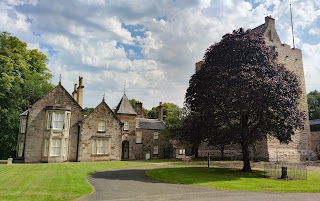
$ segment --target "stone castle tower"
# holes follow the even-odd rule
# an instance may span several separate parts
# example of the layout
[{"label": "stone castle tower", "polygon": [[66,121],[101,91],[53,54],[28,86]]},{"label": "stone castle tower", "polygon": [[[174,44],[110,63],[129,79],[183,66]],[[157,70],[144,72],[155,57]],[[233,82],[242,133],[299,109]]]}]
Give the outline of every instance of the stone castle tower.
[{"label": "stone castle tower", "polygon": [[[275,49],[278,54],[277,62],[284,64],[285,68],[297,75],[298,77],[302,93],[300,98],[299,107],[304,113],[306,118],[303,130],[297,130],[292,137],[292,141],[288,144],[280,144],[276,138],[269,136],[264,140],[258,143],[253,147],[251,149],[251,155],[265,160],[274,161],[286,161],[295,162],[309,160],[316,160],[316,155],[312,148],[309,120],[308,119],[308,105],[307,100],[303,66],[301,50],[296,48],[290,48],[290,46],[286,44],[282,44],[275,28],[275,20],[268,16],[265,19],[265,23],[251,30],[254,32],[261,33],[264,37],[267,45],[275,47]],[[225,155],[234,158],[241,157],[241,151],[240,147],[230,146],[224,151],[226,151]],[[195,64],[195,70],[198,71],[201,67],[204,61],[200,61]],[[209,152],[214,155],[220,154],[214,150]],[[198,154],[205,156],[208,150]]]},{"label": "stone castle tower", "polygon": [[295,161],[299,161],[310,160],[315,159],[316,155],[312,150],[310,127],[308,117],[308,105],[307,100],[303,66],[302,57],[302,53],[300,49],[294,48],[290,48],[290,46],[286,44],[282,44],[280,39],[276,31],[275,26],[275,20],[268,16],[265,19],[265,23],[253,29],[254,32],[262,33],[265,39],[266,44],[270,46],[274,46],[278,55],[277,62],[284,64],[285,68],[297,75],[299,80],[300,86],[302,93],[300,99],[299,106],[300,110],[304,112],[306,119],[304,123],[304,130],[297,130],[292,137],[292,141],[287,145],[281,144],[280,146],[279,141],[271,137],[267,139],[267,144],[268,150],[269,160],[273,161],[277,160],[286,161],[284,160]]}]

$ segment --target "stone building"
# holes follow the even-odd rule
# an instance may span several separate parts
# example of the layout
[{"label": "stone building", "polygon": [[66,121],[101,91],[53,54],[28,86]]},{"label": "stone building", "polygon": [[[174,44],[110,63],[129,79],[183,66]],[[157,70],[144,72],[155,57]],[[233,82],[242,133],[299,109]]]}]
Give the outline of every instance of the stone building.
[{"label": "stone building", "polygon": [[122,143],[122,160],[145,159],[156,159],[164,157],[164,146],[165,142],[160,134],[160,130],[164,129],[166,127],[163,121],[163,109],[161,104],[158,106],[159,110],[159,119],[148,119],[144,113],[142,109],[142,103],[137,103],[136,108],[134,110],[127,97],[125,93],[114,111],[117,116],[122,122],[124,124],[123,128]]},{"label": "stone building", "polygon": [[[251,147],[251,152],[250,154],[252,158],[257,158],[262,160],[277,161],[290,161],[295,162],[307,160],[313,160],[317,157],[312,147],[312,145],[309,122],[307,119],[304,124],[304,130],[297,130],[292,137],[292,141],[288,144],[280,144],[278,140],[272,136],[268,136],[263,140],[258,142]],[[265,23],[251,30],[260,33],[264,36],[266,44],[275,48],[275,49],[278,54],[277,62],[284,64],[285,68],[297,75],[299,80],[300,85],[302,92],[299,104],[299,108],[305,113],[305,117],[308,117],[308,109],[304,75],[302,56],[301,50],[296,48],[290,48],[290,46],[282,43],[275,28],[275,20],[268,16],[265,19]],[[225,152],[225,156],[229,158],[239,158],[242,156],[240,147],[236,145],[231,145],[226,147]],[[206,156],[209,150],[204,143],[199,149],[199,156]],[[213,147],[210,148],[210,153],[217,157],[220,155],[220,151]],[[196,71],[200,69],[203,61],[195,63]]]},{"label": "stone building", "polygon": [[[142,103],[138,103],[135,111],[132,107],[126,95],[124,94],[114,113],[109,107],[104,100],[87,116],[84,115],[84,111],[82,107],[84,90],[83,82],[83,78],[79,76],[79,83],[75,84],[72,96],[65,89],[60,82],[52,91],[29,107],[20,117],[20,126],[17,145],[17,155],[15,161],[30,163],[41,162],[47,162],[49,163],[71,161],[108,161],[126,159],[142,159],[146,157],[151,158],[159,158],[163,157],[162,142],[159,130],[166,128],[162,120],[154,119],[148,119],[142,109]],[[152,140],[149,136],[153,136]]]},{"label": "stone building", "polygon": [[310,120],[311,139],[312,143],[312,150],[317,154],[317,158],[320,159],[320,119],[316,119],[314,120]]}]

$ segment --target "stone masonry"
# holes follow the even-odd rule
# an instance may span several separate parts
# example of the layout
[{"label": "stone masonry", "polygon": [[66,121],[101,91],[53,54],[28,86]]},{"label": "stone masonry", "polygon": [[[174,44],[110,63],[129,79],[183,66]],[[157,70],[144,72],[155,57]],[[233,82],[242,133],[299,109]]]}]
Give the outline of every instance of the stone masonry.
[{"label": "stone masonry", "polygon": [[[316,160],[316,154],[312,148],[312,144],[308,116],[308,108],[305,84],[301,49],[290,48],[290,45],[282,44],[275,28],[275,20],[272,18],[267,16],[265,19],[265,23],[251,30],[260,33],[264,36],[266,44],[274,47],[278,55],[277,59],[279,63],[284,64],[285,68],[297,75],[302,92],[299,104],[299,108],[304,112],[306,118],[303,130],[297,130],[294,134],[290,143],[288,144],[280,144],[278,140],[271,136],[268,136],[263,140],[250,147],[250,156],[261,160],[276,161],[285,161],[296,162],[308,160]],[[239,146],[227,146],[225,152],[225,156],[229,158],[241,158],[241,150]],[[209,150],[204,143],[199,147],[199,156],[205,157],[209,151],[215,157],[219,157],[220,151],[212,146]],[[203,61],[201,61],[196,63],[196,71],[200,69]]]}]

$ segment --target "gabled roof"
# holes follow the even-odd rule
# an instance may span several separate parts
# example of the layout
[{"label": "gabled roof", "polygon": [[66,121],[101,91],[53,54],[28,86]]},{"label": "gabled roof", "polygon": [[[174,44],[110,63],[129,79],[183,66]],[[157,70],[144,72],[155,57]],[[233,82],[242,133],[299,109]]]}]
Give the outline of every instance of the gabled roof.
[{"label": "gabled roof", "polygon": [[56,90],[60,89],[58,88],[62,89],[62,90],[72,102],[74,102],[81,110],[85,110],[79,105],[79,103],[75,100],[74,99],[62,85],[60,81],[58,84],[59,85],[57,85],[48,93],[46,95],[39,99],[34,103],[31,105],[34,105],[39,101],[48,96],[53,92]]},{"label": "gabled roof", "polygon": [[19,115],[21,116],[27,116],[29,112],[27,109],[25,112],[24,110],[24,112]]},{"label": "gabled roof", "polygon": [[88,115],[83,119],[85,120],[89,118],[87,117],[89,117],[98,109],[96,108],[102,107],[106,107],[107,109],[108,110],[109,110],[113,117],[121,124],[123,123],[120,121],[120,120],[114,113],[107,104],[104,99],[104,97],[102,101],[89,115]]},{"label": "gabled roof", "polygon": [[136,121],[136,128],[144,129],[157,130],[165,129],[166,127],[167,126],[163,123],[164,122],[157,119],[151,119],[137,118]]},{"label": "gabled roof", "polygon": [[135,114],[135,115],[137,114],[133,108],[131,104],[126,95],[125,93],[122,98],[116,108],[114,112],[117,114]]}]

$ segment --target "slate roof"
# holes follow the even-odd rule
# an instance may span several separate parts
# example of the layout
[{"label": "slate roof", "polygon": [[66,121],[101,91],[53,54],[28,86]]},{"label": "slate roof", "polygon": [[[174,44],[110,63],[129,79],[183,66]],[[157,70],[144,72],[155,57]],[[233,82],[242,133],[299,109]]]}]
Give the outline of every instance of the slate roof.
[{"label": "slate roof", "polygon": [[263,34],[264,33],[266,29],[266,25],[264,24],[261,25],[251,30],[253,32],[259,33]]},{"label": "slate roof", "polygon": [[310,125],[320,125],[320,119],[317,119],[313,120],[308,120],[310,121]]},{"label": "slate roof", "polygon": [[115,113],[120,114],[137,114],[130,103],[125,93],[117,106],[115,110]]},{"label": "slate roof", "polygon": [[166,127],[167,126],[163,123],[164,122],[157,119],[151,119],[137,118],[136,121],[136,128],[144,129],[157,130],[165,129]]}]

